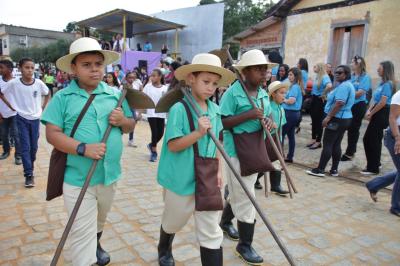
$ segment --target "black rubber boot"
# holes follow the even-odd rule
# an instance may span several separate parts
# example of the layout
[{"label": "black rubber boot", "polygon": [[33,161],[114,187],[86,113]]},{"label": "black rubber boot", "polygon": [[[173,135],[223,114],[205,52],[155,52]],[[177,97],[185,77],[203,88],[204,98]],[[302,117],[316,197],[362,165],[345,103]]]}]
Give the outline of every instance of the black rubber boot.
[{"label": "black rubber boot", "polygon": [[223,264],[223,250],[221,246],[219,249],[209,249],[204,247],[200,247],[200,251],[201,257],[202,266],[222,266]]},{"label": "black rubber boot", "polygon": [[97,248],[96,253],[97,261],[97,265],[100,266],[106,265],[110,263],[110,255],[101,247],[100,243],[100,239],[102,235],[103,232],[98,232],[97,235]]},{"label": "black rubber boot", "polygon": [[281,186],[281,171],[271,171],[270,173],[270,177],[271,191],[283,196],[284,196],[289,193],[288,191],[284,190]]},{"label": "black rubber boot", "polygon": [[174,266],[175,264],[174,259],[172,253],[172,244],[175,234],[169,234],[165,232],[161,225],[160,232],[160,237],[158,247],[158,255],[159,265],[162,266]]},{"label": "black rubber boot", "polygon": [[246,263],[252,265],[262,265],[263,263],[263,258],[256,253],[256,252],[251,245],[253,240],[254,230],[256,221],[255,220],[253,224],[246,223],[239,221],[238,222],[239,237],[239,242],[236,248],[236,255],[237,255]]},{"label": "black rubber boot", "polygon": [[220,226],[222,230],[227,236],[230,239],[234,241],[238,241],[239,239],[239,235],[238,231],[234,228],[232,221],[235,217],[232,210],[230,203],[226,202],[226,205],[223,210],[220,223]]}]

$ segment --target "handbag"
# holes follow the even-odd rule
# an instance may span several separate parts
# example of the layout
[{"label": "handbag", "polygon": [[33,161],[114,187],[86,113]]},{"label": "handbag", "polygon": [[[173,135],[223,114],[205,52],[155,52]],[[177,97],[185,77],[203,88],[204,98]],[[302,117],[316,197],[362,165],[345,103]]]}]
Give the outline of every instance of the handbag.
[{"label": "handbag", "polygon": [[[233,129],[231,129],[238,158],[240,164],[241,176],[248,176],[257,173],[261,173],[270,171],[275,170],[268,156],[265,143],[263,129],[250,133],[245,132],[238,134],[233,133]],[[261,103],[263,110],[264,108],[263,101]]]},{"label": "handbag", "polygon": [[[219,160],[216,158],[204,157],[200,156],[197,142],[193,143],[194,157],[195,185],[195,207],[196,211],[218,211],[223,209],[223,203],[220,189],[218,186],[218,178]],[[188,105],[184,100],[179,101],[184,105],[187,115],[189,122],[191,132],[195,131],[194,120]]]},{"label": "handbag", "polygon": [[[64,176],[66,167],[67,159],[67,154],[54,148],[52,149],[49,166],[48,179],[46,191],[46,201],[49,201],[62,195],[63,194],[63,190]],[[89,107],[97,94],[91,94],[79,115],[75,123],[71,132],[70,137],[73,138],[78,126],[83,118]]]}]

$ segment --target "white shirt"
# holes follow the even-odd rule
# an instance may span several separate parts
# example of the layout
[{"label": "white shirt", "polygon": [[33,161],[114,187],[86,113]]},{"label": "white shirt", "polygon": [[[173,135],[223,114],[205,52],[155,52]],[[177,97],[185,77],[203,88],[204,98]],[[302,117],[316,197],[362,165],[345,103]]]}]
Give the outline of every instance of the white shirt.
[{"label": "white shirt", "polygon": [[[391,104],[400,105],[400,91],[399,91],[397,92],[393,95],[393,96],[391,100]],[[397,120],[397,125],[400,125],[400,116],[398,116],[396,122]]]},{"label": "white shirt", "polygon": [[34,120],[39,119],[42,113],[42,95],[48,95],[49,89],[42,81],[38,79],[34,79],[33,84],[28,85],[24,84],[20,78],[15,78],[7,84],[7,85],[2,91],[6,98],[7,98],[11,105],[17,112],[20,116],[28,120]]},{"label": "white shirt", "polygon": [[[116,51],[117,43],[118,42],[119,42],[120,48],[120,52],[124,51],[123,50],[123,43],[124,45],[123,39],[119,40],[116,40],[113,45],[113,50]],[[127,40],[126,38],[125,45],[126,45],[125,50],[128,51],[130,50],[129,45],[127,41]]]},{"label": "white shirt", "polygon": [[[159,88],[155,87],[151,84],[149,82],[144,88],[143,92],[149,96],[153,101],[156,106],[158,102],[163,95],[167,92],[168,86],[164,85],[163,85]],[[166,116],[166,113],[157,113],[156,114],[155,109],[147,109],[147,117],[164,118],[165,120]]]},{"label": "white shirt", "polygon": [[133,81],[132,85],[133,89],[137,90],[141,90],[140,89],[142,86],[143,85],[140,79],[137,79]]},{"label": "white shirt", "polygon": [[[12,111],[0,98],[0,114],[1,114],[3,118],[9,118],[14,116],[18,113],[16,111]],[[0,78],[0,92],[4,93],[2,89],[6,87],[7,85],[11,80],[7,82]],[[5,96],[5,97],[7,100],[9,99]]]}]

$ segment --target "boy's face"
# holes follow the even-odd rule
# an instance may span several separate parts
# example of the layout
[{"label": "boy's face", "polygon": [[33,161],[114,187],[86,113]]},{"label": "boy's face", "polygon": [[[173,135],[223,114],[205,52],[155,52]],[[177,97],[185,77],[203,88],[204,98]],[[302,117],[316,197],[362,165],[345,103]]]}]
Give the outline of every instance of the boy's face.
[{"label": "boy's face", "polygon": [[32,78],[32,75],[33,77],[35,67],[33,62],[31,61],[26,61],[21,67],[20,65],[20,70],[22,74],[22,77],[28,79]]},{"label": "boy's face", "polygon": [[0,64],[0,75],[3,76],[5,75],[6,66],[2,64]]},{"label": "boy's face", "polygon": [[218,74],[206,72],[201,72],[196,75],[192,74],[194,73],[189,74],[189,81],[191,85],[194,94],[199,98],[203,100],[205,100],[213,96],[218,86],[218,82],[219,82],[221,78]]},{"label": "boy's face", "polygon": [[261,65],[257,66],[253,66],[247,67],[242,72],[245,77],[245,79],[249,82],[253,84],[260,84],[263,79],[266,79],[267,73],[267,66]]},{"label": "boy's face", "polygon": [[86,86],[95,87],[101,82],[104,75],[104,59],[101,55],[97,54],[80,54],[75,59],[75,63],[70,65],[73,73],[79,80],[79,82]]}]

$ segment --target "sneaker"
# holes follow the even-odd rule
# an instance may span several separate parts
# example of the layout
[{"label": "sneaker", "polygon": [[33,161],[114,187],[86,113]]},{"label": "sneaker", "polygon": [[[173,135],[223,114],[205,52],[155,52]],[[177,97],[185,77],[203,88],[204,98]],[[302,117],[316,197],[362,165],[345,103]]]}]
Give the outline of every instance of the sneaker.
[{"label": "sneaker", "polygon": [[351,161],[352,160],[352,156],[351,156],[344,154],[343,154],[340,160],[341,161]]},{"label": "sneaker", "polygon": [[287,158],[283,160],[287,163],[293,163],[293,159],[289,159]]},{"label": "sneaker", "polygon": [[22,163],[22,159],[20,157],[16,157],[15,160],[15,164],[17,165],[21,165]]},{"label": "sneaker", "polygon": [[263,189],[263,187],[259,181],[258,179],[254,185],[254,188],[258,190],[259,190]]},{"label": "sneaker", "polygon": [[0,160],[3,160],[9,157],[10,153],[9,152],[5,152],[0,156]]},{"label": "sneaker", "polygon": [[363,175],[377,175],[380,173],[378,172],[373,172],[366,169],[363,170],[359,172]]},{"label": "sneaker", "polygon": [[333,170],[332,168],[329,172],[330,176],[337,177],[339,176],[338,171],[339,170]]},{"label": "sneaker", "polygon": [[157,160],[157,156],[158,156],[157,152],[152,152],[151,156],[150,157],[150,162],[156,162]]},{"label": "sneaker", "polygon": [[150,144],[146,144],[148,145],[146,146],[150,153],[151,155],[152,153],[153,152],[151,147],[151,143],[148,143]]},{"label": "sneaker", "polygon": [[307,170],[306,173],[310,175],[321,177],[325,177],[325,175],[324,171],[318,168],[315,168],[311,170]]},{"label": "sneaker", "polygon": [[322,144],[320,143],[314,143],[313,145],[309,147],[310,150],[314,150],[318,149],[322,147]]},{"label": "sneaker", "polygon": [[31,188],[35,186],[34,179],[34,177],[32,176],[26,176],[25,179],[25,187],[27,188]]},{"label": "sneaker", "polygon": [[132,147],[137,148],[137,146],[134,142],[133,140],[129,140],[128,142],[128,146]]}]

